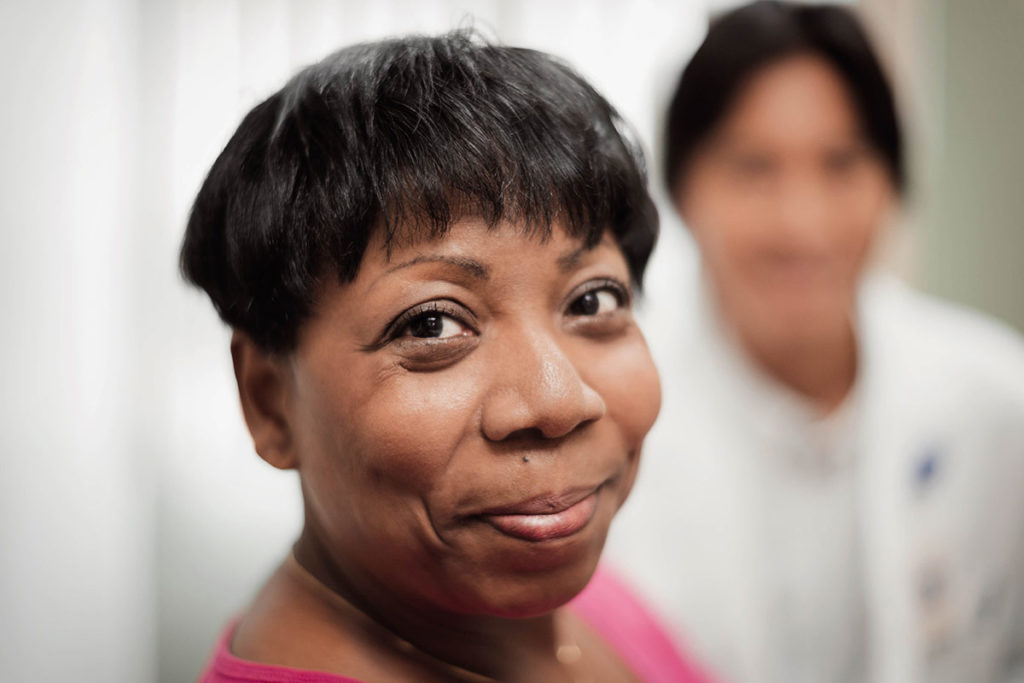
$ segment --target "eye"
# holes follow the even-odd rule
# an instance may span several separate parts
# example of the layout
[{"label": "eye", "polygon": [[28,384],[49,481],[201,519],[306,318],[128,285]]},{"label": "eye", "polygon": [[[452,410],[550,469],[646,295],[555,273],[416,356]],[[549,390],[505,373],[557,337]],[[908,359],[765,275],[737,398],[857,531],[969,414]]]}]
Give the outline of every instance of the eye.
[{"label": "eye", "polygon": [[453,317],[437,311],[423,312],[408,320],[398,336],[402,336],[427,339],[429,338],[438,339],[465,335],[471,332],[469,328]]},{"label": "eye", "polygon": [[569,307],[569,312],[574,315],[585,316],[592,316],[610,313],[619,308],[622,304],[619,294],[608,288],[601,288],[585,292],[572,301]]},{"label": "eye", "polygon": [[368,352],[386,351],[405,371],[426,372],[442,370],[457,362],[473,350],[479,340],[479,326],[477,317],[471,309],[454,299],[436,299],[415,305],[401,313],[386,326],[375,343],[363,348]]},{"label": "eye", "polygon": [[832,174],[839,175],[847,173],[854,169],[861,157],[858,150],[845,150],[841,151],[837,151],[827,154],[824,160],[824,165],[827,171]]},{"label": "eye", "polygon": [[609,278],[601,278],[586,282],[576,289],[569,297],[569,303],[566,309],[566,313],[583,321],[594,318],[603,319],[628,307],[630,300],[630,292],[627,286],[615,279]]},{"label": "eye", "polygon": [[391,342],[400,343],[404,342],[413,343],[426,340],[444,340],[476,335],[476,329],[471,321],[475,321],[475,317],[471,310],[453,300],[442,299],[422,303],[404,311],[387,325],[375,347],[380,348]]}]

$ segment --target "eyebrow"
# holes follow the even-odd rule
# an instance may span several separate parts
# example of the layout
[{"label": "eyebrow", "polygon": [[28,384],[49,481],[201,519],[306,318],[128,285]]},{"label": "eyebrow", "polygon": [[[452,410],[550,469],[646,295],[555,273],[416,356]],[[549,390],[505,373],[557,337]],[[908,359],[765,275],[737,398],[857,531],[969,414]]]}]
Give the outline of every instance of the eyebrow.
[{"label": "eyebrow", "polygon": [[578,264],[584,255],[592,249],[582,246],[565,253],[558,257],[557,262],[558,267],[561,272],[566,273],[574,269]]},{"label": "eyebrow", "polygon": [[421,255],[391,267],[385,272],[389,274],[399,270],[423,263],[442,263],[452,265],[461,269],[475,279],[486,280],[490,277],[490,269],[482,263],[471,258],[441,255]]},{"label": "eyebrow", "polygon": [[575,249],[566,252],[559,256],[556,262],[560,271],[564,273],[568,273],[577,267],[583,256],[592,251],[601,245],[615,246],[614,240],[606,233],[597,244],[590,246],[582,245]]},{"label": "eyebrow", "polygon": [[[454,266],[462,270],[475,279],[485,281],[489,279],[491,271],[488,266],[472,258],[444,255],[435,255],[425,254],[392,266],[386,270],[385,275],[407,268],[424,263],[441,263]],[[556,263],[561,272],[566,273],[572,270],[577,266],[584,255],[594,249],[584,245],[566,252],[558,257]]]}]

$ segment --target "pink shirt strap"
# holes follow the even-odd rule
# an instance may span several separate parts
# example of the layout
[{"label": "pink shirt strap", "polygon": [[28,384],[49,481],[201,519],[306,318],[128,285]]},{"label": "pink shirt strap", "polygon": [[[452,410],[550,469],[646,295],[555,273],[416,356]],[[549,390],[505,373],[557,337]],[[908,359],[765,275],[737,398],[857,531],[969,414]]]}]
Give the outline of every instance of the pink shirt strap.
[{"label": "pink shirt strap", "polygon": [[362,683],[355,679],[333,674],[258,663],[241,659],[231,654],[229,644],[236,624],[232,623],[223,633],[206,668],[199,678],[197,683]]},{"label": "pink shirt strap", "polygon": [[713,679],[694,663],[683,656],[648,610],[611,571],[600,566],[585,590],[570,603],[570,607],[585,620],[620,657],[638,679],[646,683],[710,683]]}]

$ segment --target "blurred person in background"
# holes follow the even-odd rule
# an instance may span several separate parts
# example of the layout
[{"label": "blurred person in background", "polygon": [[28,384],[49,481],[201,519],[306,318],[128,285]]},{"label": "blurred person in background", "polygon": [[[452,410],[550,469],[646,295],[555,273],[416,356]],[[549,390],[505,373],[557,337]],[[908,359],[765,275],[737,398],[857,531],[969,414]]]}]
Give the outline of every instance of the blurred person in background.
[{"label": "blurred person in background", "polygon": [[924,296],[868,267],[872,248],[906,188],[903,143],[892,92],[863,28],[851,12],[841,7],[756,2],[719,17],[683,72],[667,114],[664,161],[668,189],[700,252],[702,267],[691,298],[684,293],[657,310],[672,317],[674,333],[654,350],[664,377],[664,409],[650,439],[635,498],[617,522],[611,540],[615,557],[686,641],[726,680],[758,682],[925,681],[976,682],[1024,679],[1024,345],[1017,335],[1000,323]]},{"label": "blurred person in background", "polygon": [[223,636],[201,681],[208,683],[250,681],[707,681],[681,657],[646,611],[609,575],[595,571],[609,525],[633,484],[642,441],[661,404],[657,374],[630,307],[657,233],[657,216],[647,190],[642,156],[611,106],[569,67],[537,51],[486,44],[467,31],[440,36],[396,39],[348,47],[307,68],[247,115],[216,161],[194,204],[180,255],[185,276],[206,291],[232,332],[231,352],[244,416],[258,454],[274,467],[299,471],[305,515],[304,529],[287,557]]}]

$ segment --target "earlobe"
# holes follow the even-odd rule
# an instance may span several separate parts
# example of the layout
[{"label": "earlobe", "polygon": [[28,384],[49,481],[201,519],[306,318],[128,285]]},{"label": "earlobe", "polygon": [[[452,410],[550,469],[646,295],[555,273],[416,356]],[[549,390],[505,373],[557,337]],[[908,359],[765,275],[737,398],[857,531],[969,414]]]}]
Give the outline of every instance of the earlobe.
[{"label": "earlobe", "polygon": [[287,368],[281,359],[259,348],[248,335],[236,330],[231,339],[231,352],[243,415],[253,440],[255,450],[262,459],[280,469],[292,469],[298,466],[292,435],[290,416],[288,409],[290,386]]}]

